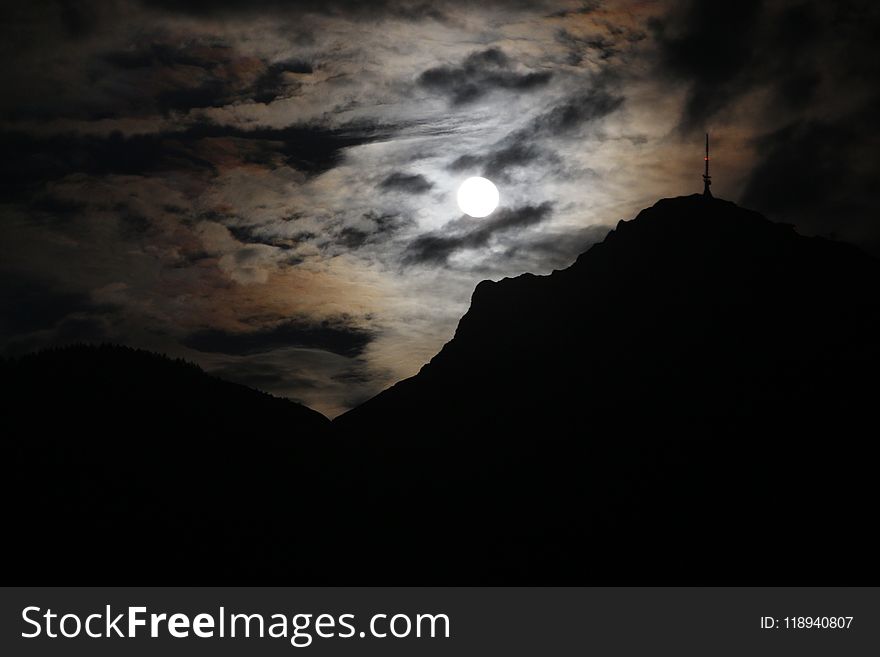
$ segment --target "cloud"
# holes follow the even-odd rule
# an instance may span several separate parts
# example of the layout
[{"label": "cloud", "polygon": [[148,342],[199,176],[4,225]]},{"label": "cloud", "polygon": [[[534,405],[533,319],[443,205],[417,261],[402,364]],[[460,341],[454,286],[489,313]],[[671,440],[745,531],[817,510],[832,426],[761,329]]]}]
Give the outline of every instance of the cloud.
[{"label": "cloud", "polygon": [[369,330],[327,320],[319,323],[311,323],[301,320],[290,320],[272,327],[249,331],[235,332],[216,329],[204,329],[191,334],[182,340],[182,344],[198,351],[236,355],[246,355],[264,353],[280,348],[293,347],[316,349],[348,357],[359,356],[374,337]]},{"label": "cloud", "polygon": [[364,245],[367,242],[369,235],[368,233],[352,226],[345,226],[339,233],[337,237],[337,243],[341,244],[351,250],[357,249]]},{"label": "cloud", "polygon": [[408,264],[424,263],[429,264],[444,264],[454,252],[464,249],[473,249],[486,246],[494,235],[518,228],[522,228],[535,225],[548,219],[552,211],[552,205],[549,201],[536,206],[530,205],[514,208],[499,210],[490,220],[458,220],[441,232],[430,233],[417,238],[409,245],[403,261]]},{"label": "cloud", "polygon": [[297,76],[313,74],[314,70],[311,64],[299,59],[291,59],[286,61],[276,62],[270,65],[266,71],[254,84],[251,96],[255,102],[268,103],[287,94],[293,85],[289,79],[291,73]]},{"label": "cloud", "polygon": [[874,109],[852,115],[840,121],[797,121],[757,138],[755,144],[759,157],[747,180],[742,196],[742,204],[765,212],[775,219],[796,223],[805,232],[824,234],[861,244],[880,254],[880,228],[876,221],[880,207],[873,185],[880,175],[880,167],[872,153],[876,145],[864,142],[864,135],[870,131],[870,125],[880,108],[879,102]]},{"label": "cloud", "polygon": [[88,296],[79,292],[67,290],[60,284],[41,277],[14,271],[1,271],[3,284],[0,288],[0,334],[28,333],[36,330],[52,328],[62,319],[75,312],[93,310],[94,306]]},{"label": "cloud", "polygon": [[336,232],[333,240],[324,242],[323,247],[328,253],[334,251],[334,247],[342,246],[347,251],[357,250],[368,245],[376,246],[405,227],[409,226],[411,222],[397,213],[386,213],[380,214],[370,211],[353,220],[349,224],[341,226]]},{"label": "cloud", "polygon": [[556,18],[563,18],[567,17],[593,13],[600,9],[602,4],[601,0],[586,0],[581,2],[578,6],[573,7],[567,6],[565,8],[554,11],[550,14],[551,17]]},{"label": "cloud", "polygon": [[[684,85],[688,92],[678,127],[684,132],[703,131],[709,123],[726,113],[733,113],[738,102],[750,99],[753,122],[791,112],[804,114],[821,105],[827,105],[832,94],[820,99],[824,87],[840,98],[858,98],[852,87],[877,79],[878,67],[873,56],[875,35],[872,27],[880,18],[880,7],[861,0],[833,3],[806,0],[794,3],[749,0],[735,4],[692,1],[676,6],[665,15],[649,22],[657,47],[657,72],[670,83]],[[766,94],[765,103],[759,106],[749,97],[760,89]]]},{"label": "cloud", "polygon": [[475,101],[495,90],[522,91],[530,91],[545,86],[550,80],[553,74],[549,71],[539,71],[521,72],[514,69],[513,63],[503,51],[498,48],[490,48],[485,50],[471,53],[457,66],[441,66],[425,70],[417,80],[422,87],[445,94],[455,106]]},{"label": "cloud", "polygon": [[542,150],[533,144],[513,141],[523,135],[518,133],[484,155],[472,155],[468,154],[460,156],[449,165],[450,170],[459,171],[481,167],[483,175],[490,177],[502,176],[504,172],[513,167],[521,167],[535,163],[540,157],[548,157]]},{"label": "cloud", "polygon": [[580,228],[559,230],[546,230],[526,240],[518,240],[503,251],[504,255],[519,271],[533,271],[537,268],[563,269],[571,265],[579,255],[586,251],[594,244],[602,241],[611,229],[607,225],[593,225]]},{"label": "cloud", "polygon": [[583,127],[606,117],[621,107],[624,101],[623,96],[613,92],[607,79],[600,78],[593,81],[590,89],[567,96],[554,106],[531,119],[524,128],[516,129],[497,142],[483,154],[465,154],[458,157],[449,164],[448,168],[453,171],[463,171],[479,167],[483,176],[507,179],[507,172],[512,168],[533,166],[540,163],[544,166],[558,164],[560,159],[552,150],[538,144],[543,140],[565,137]]},{"label": "cloud", "polygon": [[[301,15],[308,13],[341,17],[352,16],[362,20],[377,20],[392,18],[410,21],[417,21],[429,19],[446,20],[446,11],[454,9],[462,3],[457,0],[376,0],[366,3],[361,0],[143,0],[146,5],[194,16],[222,16],[226,15],[281,14],[288,12]],[[540,10],[555,3],[544,0],[483,0],[483,6],[490,8],[503,8],[509,10]]]},{"label": "cloud", "polygon": [[145,4],[170,11],[199,16],[213,16],[235,14],[279,13],[286,10],[299,13],[307,12],[336,15],[351,15],[374,14],[386,15],[390,12],[397,13],[406,8],[424,6],[427,11],[427,3],[417,2],[404,2],[400,0],[379,0],[366,4],[359,0],[182,0],[144,0]]},{"label": "cloud", "polygon": [[241,360],[223,364],[210,370],[211,374],[227,380],[262,390],[267,391],[281,387],[294,388],[300,390],[316,389],[317,385],[313,378],[306,376],[298,376],[279,364],[275,363],[250,360]]},{"label": "cloud", "polygon": [[[377,382],[377,376],[384,382],[382,374],[369,366],[362,357],[351,358],[334,354],[327,351],[289,347],[250,355],[196,354],[197,358],[206,363],[205,370],[221,378],[295,400],[332,417],[376,394],[383,386]],[[193,358],[192,351],[186,357]]]},{"label": "cloud", "polygon": [[597,79],[589,90],[575,94],[556,106],[535,118],[525,134],[541,134],[553,136],[562,136],[572,132],[585,124],[602,119],[621,107],[624,101],[623,96],[609,90],[607,81]]},{"label": "cloud", "polygon": [[118,307],[110,303],[98,303],[87,293],[43,275],[11,270],[1,270],[0,275],[3,283],[0,287],[0,355],[17,356],[39,349],[81,342],[99,342],[108,339],[108,322]]},{"label": "cloud", "polygon": [[667,14],[664,18],[653,21],[651,27],[659,47],[661,69],[671,77],[685,82],[689,88],[681,124],[685,129],[702,128],[708,119],[727,104],[742,89],[741,75],[752,68],[755,63],[754,33],[757,29],[762,7],[762,0],[747,0],[735,3],[704,2],[694,0]]},{"label": "cloud", "polygon": [[433,184],[420,174],[408,174],[401,172],[393,172],[380,183],[380,188],[387,191],[400,191],[412,194],[422,194],[428,192],[433,188]]},{"label": "cloud", "polygon": [[312,64],[300,58],[291,57],[277,61],[242,53],[239,49],[217,40],[179,40],[168,34],[157,34],[131,47],[105,52],[98,59],[109,67],[108,77],[120,76],[137,79],[142,83],[134,89],[127,87],[116,90],[120,106],[117,111],[144,112],[154,109],[162,112],[187,111],[198,108],[219,107],[236,102],[249,101],[267,103],[295,92],[300,86],[300,79],[315,72]]},{"label": "cloud", "polygon": [[[0,187],[7,199],[27,194],[33,185],[60,178],[72,173],[92,175],[122,174],[135,175],[184,170],[215,174],[219,168],[218,156],[226,157],[229,151],[237,153],[242,163],[253,162],[272,166],[275,161],[311,175],[319,174],[332,168],[340,162],[345,149],[383,138],[378,128],[350,126],[344,129],[333,129],[316,126],[292,126],[278,129],[264,128],[247,129],[202,123],[181,130],[128,136],[116,132],[107,136],[68,134],[39,136],[19,131],[0,132],[0,147],[5,155],[0,165]],[[226,140],[227,150],[215,148],[224,144],[219,140]]]}]

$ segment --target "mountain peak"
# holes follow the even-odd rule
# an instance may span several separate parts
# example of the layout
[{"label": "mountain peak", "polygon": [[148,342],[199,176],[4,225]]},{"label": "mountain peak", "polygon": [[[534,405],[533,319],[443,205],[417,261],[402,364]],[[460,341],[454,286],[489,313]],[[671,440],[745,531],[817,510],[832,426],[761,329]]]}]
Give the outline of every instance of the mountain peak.
[{"label": "mountain peak", "polygon": [[[439,398],[474,422],[499,426],[506,407],[544,408],[547,415],[573,423],[572,402],[579,408],[626,408],[625,400],[637,400],[665,413],[685,410],[669,393],[706,397],[708,383],[719,388],[707,404],[722,413],[731,410],[728,399],[743,392],[726,389],[725,381],[737,376],[741,385],[749,385],[748,363],[766,394],[786,396],[783,380],[766,381],[778,375],[779,359],[798,358],[797,349],[817,349],[856,331],[848,322],[876,322],[875,287],[880,281],[879,261],[849,245],[797,234],[790,225],[773,223],[758,213],[722,199],[695,195],[662,199],[629,221],[621,221],[604,239],[579,256],[572,266],[545,276],[525,275],[479,284],[452,340],[414,377],[400,383],[338,419],[339,426],[407,421],[435,407]],[[855,308],[868,314],[854,319]],[[783,339],[787,348],[771,347]],[[782,386],[772,394],[767,387]],[[706,359],[717,359],[713,368]]]},{"label": "mountain peak", "polygon": [[[842,555],[866,545],[864,518],[870,515],[875,447],[859,437],[874,421],[880,353],[880,262],[851,246],[809,237],[725,200],[694,195],[661,200],[618,226],[569,266],[548,276],[524,275],[478,286],[453,338],[420,372],[335,420],[336,430],[390,453],[412,453],[424,489],[446,491],[439,501],[472,545],[503,534],[524,541],[523,561],[539,572],[602,572],[609,567],[656,576],[680,570],[693,577],[717,567],[715,545],[738,558],[724,567],[751,575],[767,567],[778,577],[780,562],[796,573],[816,554]],[[791,506],[790,499],[814,499],[822,509],[816,517],[811,504]]]}]

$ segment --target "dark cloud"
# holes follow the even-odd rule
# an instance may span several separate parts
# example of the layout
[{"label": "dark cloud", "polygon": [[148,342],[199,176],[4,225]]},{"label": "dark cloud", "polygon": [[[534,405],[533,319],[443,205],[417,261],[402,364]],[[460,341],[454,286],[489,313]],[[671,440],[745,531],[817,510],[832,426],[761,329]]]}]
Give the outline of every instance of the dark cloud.
[{"label": "dark cloud", "polygon": [[238,54],[231,48],[212,39],[209,46],[198,40],[188,40],[183,43],[169,43],[156,36],[154,39],[123,50],[114,50],[101,54],[100,59],[116,67],[126,70],[181,67],[185,66],[207,70],[222,68],[223,65]]},{"label": "dark cloud", "polygon": [[148,234],[153,228],[152,223],[149,218],[137,212],[126,208],[118,210],[117,219],[120,231],[121,238],[132,240],[141,238]]},{"label": "dark cloud", "polygon": [[401,172],[394,172],[388,176],[380,183],[380,187],[385,190],[401,191],[413,194],[422,194],[429,191],[433,188],[433,184],[420,174],[408,174]]},{"label": "dark cloud", "polygon": [[[363,20],[379,20],[390,17],[406,20],[447,20],[446,10],[461,4],[458,0],[374,0],[367,2],[360,0],[142,0],[144,4],[174,12],[198,16],[220,16],[232,14],[257,14],[289,12],[295,14],[311,13],[338,16],[351,16]],[[483,0],[483,7],[502,7],[512,10],[540,10],[552,3],[545,0]]]},{"label": "dark cloud", "polygon": [[0,148],[4,153],[0,168],[0,188],[7,199],[27,195],[34,184],[61,178],[72,173],[95,175],[118,174],[142,175],[156,172],[189,170],[216,174],[217,170],[208,153],[199,148],[208,139],[240,140],[243,159],[268,163],[276,156],[285,164],[309,174],[318,174],[333,168],[340,160],[345,148],[370,142],[382,138],[376,128],[329,129],[315,126],[293,126],[279,129],[259,128],[252,130],[204,123],[180,131],[126,136],[116,132],[106,137],[68,133],[43,137],[21,132],[0,132]]},{"label": "dark cloud", "polygon": [[671,82],[687,85],[688,93],[680,124],[682,131],[703,131],[709,122],[723,110],[759,88],[769,91],[769,106],[761,110],[772,117],[785,111],[808,111],[811,103],[820,102],[816,95],[824,82],[833,88],[832,94],[842,98],[855,98],[858,84],[868,84],[875,89],[880,67],[875,56],[876,26],[880,20],[880,8],[874,3],[859,0],[831,3],[811,1],[772,3],[750,0],[733,4],[694,1],[678,5],[663,18],[652,21],[650,27],[659,48],[658,73]]},{"label": "dark cloud", "polygon": [[118,133],[105,137],[88,136],[69,134],[41,137],[21,132],[0,132],[0,148],[7,155],[0,162],[0,186],[6,199],[27,196],[33,185],[60,178],[73,173],[98,175],[111,173],[128,174],[143,174],[149,172],[182,168],[212,170],[211,163],[195,155],[182,138],[185,133],[174,135],[138,135],[127,138]]},{"label": "dark cloud", "polygon": [[5,270],[0,272],[0,354],[7,356],[17,356],[44,348],[84,342],[99,342],[108,339],[107,327],[108,322],[120,308],[109,304],[96,304],[89,294],[73,289],[59,282],[44,276],[19,271]]},{"label": "dark cloud", "polygon": [[[136,76],[144,82],[134,90],[124,86],[124,93],[120,92],[120,105],[130,113],[144,112],[153,108],[166,113],[172,110],[184,112],[195,108],[219,107],[236,102],[251,100],[266,104],[299,88],[295,75],[313,74],[313,66],[308,62],[295,58],[271,63],[244,55],[236,49],[215,40],[174,43],[166,36],[157,36],[152,40],[132,48],[105,53],[99,59],[115,69],[120,69],[124,76]],[[122,101],[128,99],[128,106]]]},{"label": "dark cloud", "polygon": [[463,171],[479,167],[484,176],[507,179],[507,173],[511,168],[532,166],[540,161],[556,165],[560,160],[554,153],[539,145],[539,141],[546,138],[564,137],[589,124],[605,117],[617,110],[624,102],[624,97],[611,90],[611,84],[607,78],[597,78],[589,90],[569,96],[557,105],[537,116],[524,128],[513,131],[491,147],[487,152],[480,154],[464,154],[455,159],[448,168],[454,171]]},{"label": "dark cloud", "polygon": [[346,384],[369,384],[374,380],[375,373],[368,370],[362,364],[358,364],[343,371],[337,374],[333,375],[332,380]]},{"label": "dark cloud", "polygon": [[[404,227],[412,224],[412,220],[407,219],[396,213],[386,213],[382,214],[371,211],[362,215],[357,225],[348,225],[343,227],[337,232],[333,244],[342,246],[351,250],[359,249],[367,244],[379,242]],[[328,243],[326,247],[332,247]]]},{"label": "dark cloud", "polygon": [[104,53],[98,58],[111,66],[125,71],[152,68],[158,65],[171,66],[177,64],[187,64],[191,62],[180,60],[179,56],[175,56],[176,51],[167,46],[157,43],[151,43],[144,47],[121,50],[112,50]]},{"label": "dark cloud", "polygon": [[[273,63],[244,56],[237,50],[225,45],[192,43],[181,45],[156,41],[147,43],[138,48],[110,52],[103,55],[101,59],[112,67],[121,70],[114,73],[129,77],[136,76],[144,82],[133,90],[127,85],[117,98],[118,112],[143,113],[154,109],[167,114],[171,111],[187,112],[193,109],[223,106],[237,102],[252,101],[266,104],[278,98],[290,96],[300,88],[299,76],[313,73],[313,67],[309,62],[294,58]],[[113,114],[109,106],[104,112]]]},{"label": "dark cloud", "polygon": [[513,63],[504,52],[497,48],[490,48],[485,50],[472,53],[466,57],[460,65],[435,67],[425,71],[417,78],[421,86],[448,96],[453,104],[459,105],[477,100],[494,90],[499,89],[515,91],[527,91],[539,88],[547,84],[553,75],[550,71],[522,72],[515,70]]},{"label": "dark cloud", "polygon": [[880,178],[880,165],[874,154],[880,144],[870,128],[880,109],[880,102],[863,114],[852,115],[840,121],[798,121],[758,138],[755,143],[759,158],[746,184],[741,201],[745,205],[766,213],[775,219],[793,223],[806,232],[828,235],[860,244],[880,255],[880,203],[875,190],[876,181]]},{"label": "dark cloud", "polygon": [[313,73],[312,65],[304,61],[295,59],[271,64],[266,71],[256,82],[250,95],[255,102],[268,103],[287,94],[291,87],[287,74],[296,74],[300,75]]},{"label": "dark cloud", "polygon": [[465,154],[458,157],[453,162],[449,164],[448,169],[455,171],[462,171],[481,166],[488,156],[482,155]]},{"label": "dark cloud", "polygon": [[247,355],[263,353],[282,348],[295,347],[317,349],[349,357],[359,356],[373,339],[373,334],[367,330],[345,324],[326,321],[315,324],[299,320],[291,320],[272,327],[246,332],[233,332],[216,329],[207,329],[196,332],[186,337],[182,342],[186,346],[201,352],[223,353],[230,355]]},{"label": "dark cloud", "polygon": [[589,0],[580,3],[579,7],[563,9],[551,12],[549,16],[556,18],[564,18],[569,16],[589,14],[593,13],[599,9],[603,4],[598,0]]},{"label": "dark cloud", "polygon": [[106,325],[102,318],[91,316],[67,317],[60,322],[50,343],[54,346],[87,343],[100,343],[109,339]]},{"label": "dark cloud", "polygon": [[[299,235],[294,238],[277,237],[267,230],[265,226],[259,225],[238,225],[222,222],[236,240],[246,244],[261,244],[271,246],[285,251],[294,248],[300,240],[311,239],[314,235]],[[200,254],[194,254],[199,258],[204,256]]]},{"label": "dark cloud", "polygon": [[275,13],[282,12],[286,10],[297,13],[342,14],[354,15],[399,13],[403,11],[414,11],[421,6],[429,10],[430,4],[423,2],[404,2],[400,0],[377,0],[366,4],[360,0],[142,0],[145,5],[161,8],[173,12],[201,16],[212,16],[228,14],[251,14],[268,12]]},{"label": "dark cloud", "polygon": [[[84,43],[81,51],[72,50],[47,17],[20,15],[19,33],[10,35],[18,44],[10,47],[28,68],[2,70],[7,91],[0,101],[0,116],[10,120],[73,118],[92,120],[135,116],[145,118],[160,113],[170,117],[200,108],[219,107],[252,101],[266,103],[295,95],[301,87],[301,77],[314,71],[311,63],[295,56],[281,61],[273,61],[254,53],[245,45],[230,42],[219,34],[182,37],[171,25],[159,26],[146,20],[142,30],[127,34],[122,27],[116,41],[106,39],[108,46],[98,51]],[[95,5],[90,13],[109,11],[106,5]],[[120,23],[120,15],[104,20]],[[89,3],[78,3],[82,12]]]},{"label": "dark cloud", "polygon": [[397,231],[406,226],[413,225],[412,219],[404,217],[397,213],[379,213],[372,211],[363,214],[362,218],[371,224],[372,228],[371,232],[375,234],[389,234]]},{"label": "dark cloud", "polygon": [[618,54],[619,50],[614,41],[604,36],[586,38],[575,35],[563,28],[557,31],[556,40],[569,48],[567,63],[573,66],[578,66],[591,55],[602,62]]},{"label": "dark cloud", "polygon": [[344,149],[387,138],[393,128],[381,126],[351,126],[339,129],[331,129],[318,126],[293,126],[279,129],[263,128],[252,130],[214,126],[207,124],[197,128],[191,128],[186,134],[194,139],[216,135],[263,142],[268,150],[280,153],[286,165],[311,174],[319,174],[332,168],[338,164],[342,157]]},{"label": "dark cloud", "polygon": [[443,264],[457,250],[479,248],[487,245],[493,236],[517,228],[522,228],[538,224],[548,219],[552,211],[552,204],[547,201],[537,206],[529,205],[516,208],[502,209],[489,219],[459,220],[444,228],[443,232],[435,232],[420,236],[409,245],[404,260],[408,264],[424,263]]},{"label": "dark cloud", "polygon": [[51,218],[57,219],[80,213],[87,207],[86,203],[78,200],[68,199],[53,193],[44,191],[36,194],[29,204],[32,209],[40,213],[44,213]]},{"label": "dark cloud", "polygon": [[58,0],[59,11],[61,21],[68,35],[73,38],[80,38],[88,36],[93,32],[97,22],[97,13],[92,5],[88,2],[78,2],[75,0]]},{"label": "dark cloud", "polygon": [[0,335],[22,334],[53,327],[62,319],[73,313],[93,310],[94,306],[88,295],[66,289],[60,284],[41,277],[14,271],[1,271],[3,285],[0,288]]},{"label": "dark cloud", "polygon": [[773,86],[777,99],[790,108],[802,107],[813,100],[821,82],[819,63],[814,57],[813,44],[822,39],[822,22],[816,7],[809,3],[804,2],[784,9],[774,21],[769,40],[773,52],[772,59],[764,65],[774,80]]},{"label": "dark cloud", "polygon": [[585,124],[604,118],[621,107],[624,101],[624,97],[611,90],[607,81],[597,80],[591,88],[581,93],[577,93],[560,104],[535,118],[530,127],[526,130],[524,134],[543,134],[551,136],[562,136],[572,132]]},{"label": "dark cloud", "polygon": [[355,249],[359,248],[365,244],[369,237],[369,233],[354,227],[347,226],[340,231],[337,237],[337,242],[349,249]]},{"label": "dark cloud", "polygon": [[546,153],[536,145],[515,140],[523,137],[522,133],[517,133],[483,155],[472,155],[468,154],[460,156],[449,165],[450,170],[462,171],[479,167],[484,176],[504,179],[504,175],[509,168],[529,166],[542,158],[552,159],[552,156]]},{"label": "dark cloud", "polygon": [[164,113],[172,110],[185,111],[193,109],[224,106],[232,100],[227,83],[222,80],[213,79],[192,87],[183,87],[169,90],[158,93],[155,100],[158,109]]},{"label": "dark cloud", "polygon": [[755,64],[754,34],[757,30],[762,7],[762,0],[745,0],[736,3],[706,2],[695,0],[680,6],[663,19],[655,20],[651,26],[660,49],[660,65],[672,78],[686,82],[690,86],[682,120],[683,125],[687,128],[704,126],[707,119],[728,103],[742,88],[741,75]]},{"label": "dark cloud", "polygon": [[522,261],[526,270],[536,266],[545,269],[549,268],[554,269],[567,267],[573,263],[579,255],[587,250],[590,246],[603,240],[610,230],[610,226],[600,225],[594,225],[578,229],[561,232],[549,232],[538,234],[526,241],[518,242],[513,245],[504,252],[504,256],[512,261],[518,262]]},{"label": "dark cloud", "polygon": [[294,387],[298,389],[313,389],[317,386],[314,380],[305,376],[297,376],[288,369],[274,363],[258,362],[248,360],[229,363],[209,369],[211,374],[230,381],[266,391],[282,387]]}]

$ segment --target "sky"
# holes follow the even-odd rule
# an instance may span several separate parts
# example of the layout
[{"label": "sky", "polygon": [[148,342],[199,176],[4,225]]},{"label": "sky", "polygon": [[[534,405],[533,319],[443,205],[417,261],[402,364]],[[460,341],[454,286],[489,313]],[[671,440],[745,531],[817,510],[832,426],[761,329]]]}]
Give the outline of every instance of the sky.
[{"label": "sky", "polygon": [[[116,342],[186,358],[219,376],[304,403],[332,418],[415,372],[450,339],[478,281],[564,268],[615,225],[661,198],[701,192],[704,132],[711,132],[713,192],[808,234],[834,237],[880,255],[878,207],[880,80],[880,8],[873,2],[444,1],[118,0],[98,1],[4,2],[0,68],[0,355],[11,356],[75,342]],[[455,203],[457,187],[475,174],[490,178],[501,192],[499,209],[481,220],[464,216]]]}]

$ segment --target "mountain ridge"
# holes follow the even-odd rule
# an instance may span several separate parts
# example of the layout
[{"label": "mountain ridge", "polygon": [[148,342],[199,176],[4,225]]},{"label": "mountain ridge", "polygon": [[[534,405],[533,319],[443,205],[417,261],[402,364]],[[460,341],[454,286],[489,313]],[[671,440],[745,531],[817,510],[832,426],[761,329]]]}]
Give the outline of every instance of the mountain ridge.
[{"label": "mountain ridge", "polygon": [[[15,379],[16,385],[6,391],[5,401],[25,405],[46,392],[49,385],[64,385],[68,387],[60,402],[64,404],[105,403],[135,401],[139,403],[171,404],[173,412],[186,416],[186,405],[196,402],[222,408],[222,398],[235,397],[241,402],[292,413],[316,426],[330,421],[321,414],[295,401],[274,396],[266,392],[211,375],[193,362],[142,349],[107,343],[97,345],[81,343],[51,348],[11,358],[0,358],[0,376]],[[179,402],[186,403],[178,408]]]},{"label": "mountain ridge", "polygon": [[[417,374],[333,420],[342,427],[372,413],[372,408],[387,403],[388,398],[436,377],[457,358],[469,358],[486,365],[490,354],[522,357],[511,342],[511,330],[527,348],[559,356],[558,350],[528,341],[542,331],[540,324],[554,323],[557,333],[552,339],[577,343],[576,329],[592,340],[616,344],[628,338],[636,344],[652,339],[633,325],[639,322],[652,327],[660,317],[668,324],[678,321],[668,308],[674,308],[726,337],[736,337],[723,324],[723,320],[738,323],[737,311],[766,312],[790,337],[806,345],[780,311],[783,305],[804,318],[812,297],[835,308],[861,305],[878,276],[878,261],[859,249],[818,237],[801,236],[789,225],[772,223],[759,214],[723,200],[696,195],[662,200],[640,212],[633,220],[619,222],[604,239],[579,256],[571,266],[546,276],[527,275],[479,283],[452,339]],[[689,345],[679,336],[665,334],[662,321],[659,328],[669,343],[685,353]],[[743,336],[755,340],[751,327],[743,325]],[[481,341],[478,348],[467,345],[475,334]],[[854,278],[847,286],[839,285],[846,275]],[[846,274],[828,270],[836,267],[846,270]],[[705,336],[693,335],[693,339],[705,342]],[[492,333],[492,325],[505,327]],[[497,359],[491,367],[502,366]]]}]

